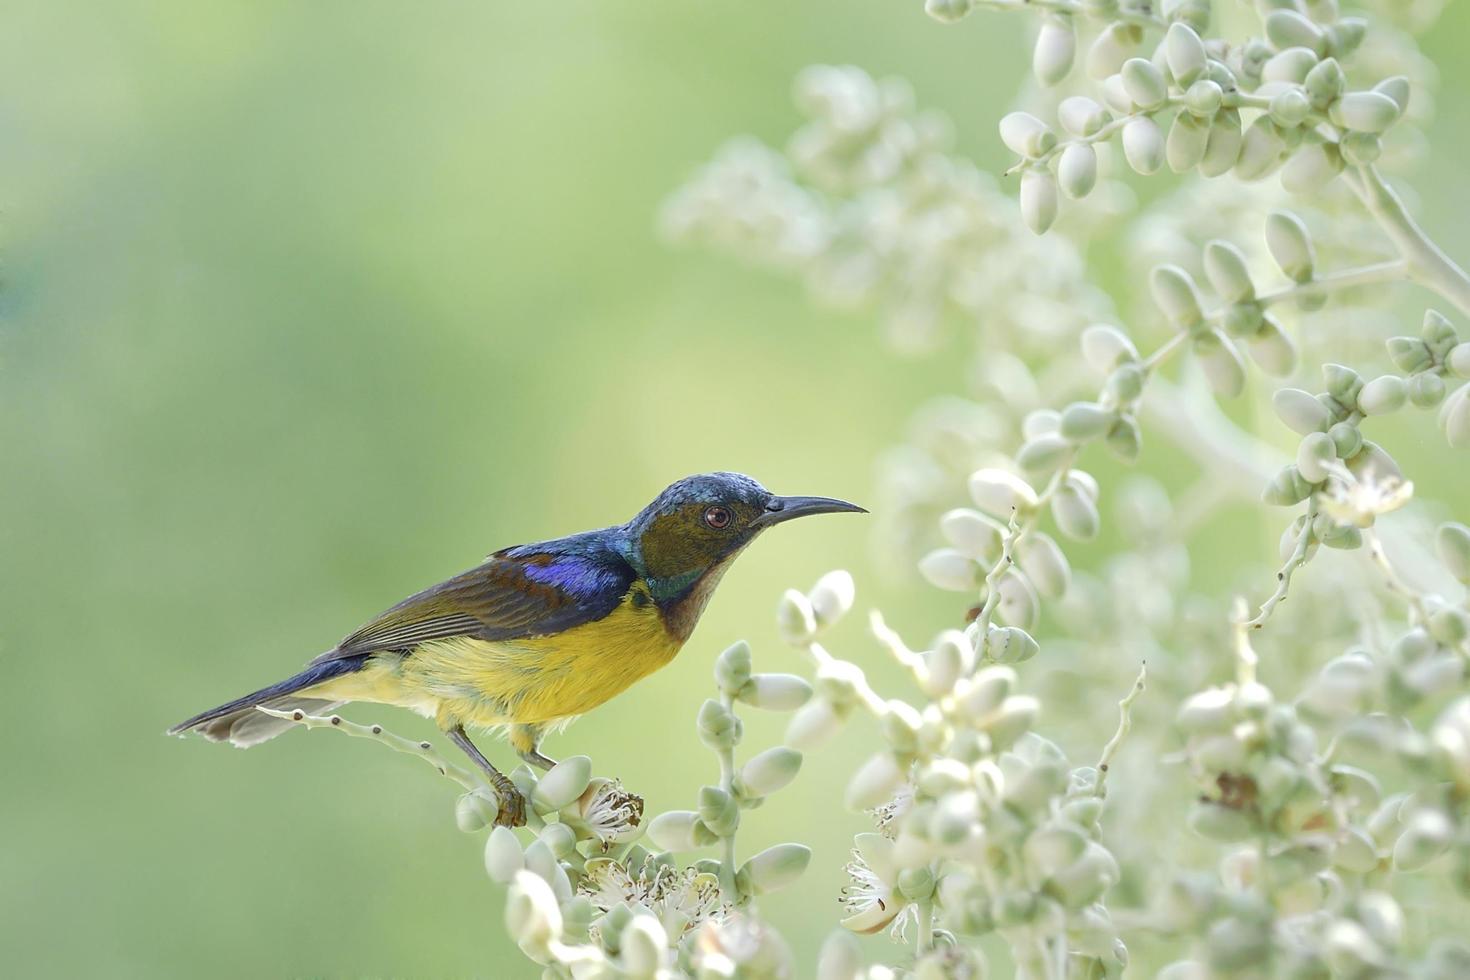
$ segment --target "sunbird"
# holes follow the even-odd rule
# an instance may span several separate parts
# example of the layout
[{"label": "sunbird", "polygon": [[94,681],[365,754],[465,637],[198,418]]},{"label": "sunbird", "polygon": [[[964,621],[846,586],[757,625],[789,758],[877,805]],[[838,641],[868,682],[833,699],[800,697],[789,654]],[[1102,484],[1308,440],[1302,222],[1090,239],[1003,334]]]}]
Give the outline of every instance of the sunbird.
[{"label": "sunbird", "polygon": [[169,729],[169,735],[192,732],[243,748],[271,739],[294,724],[256,709],[319,714],[353,701],[403,706],[428,717],[486,774],[499,799],[498,824],[523,825],[525,799],[469,738],[465,728],[503,728],[520,759],[546,770],[555,764],[539,751],[544,734],[605,702],[645,676],[669,663],[685,644],[729,564],[765,529],[800,516],[865,510],[836,498],[775,495],[747,475],[718,472],[679,479],[625,524],[497,551],[477,566],[403,600],[315,658],[294,676],[199,714]]}]

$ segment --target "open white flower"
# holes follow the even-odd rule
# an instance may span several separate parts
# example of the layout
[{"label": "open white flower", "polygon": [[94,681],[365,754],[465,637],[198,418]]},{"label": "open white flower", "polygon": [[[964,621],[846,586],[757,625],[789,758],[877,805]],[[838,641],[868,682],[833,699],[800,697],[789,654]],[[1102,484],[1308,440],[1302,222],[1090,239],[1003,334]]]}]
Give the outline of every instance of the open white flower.
[{"label": "open white flower", "polygon": [[693,868],[680,869],[667,865],[645,870],[635,877],[620,862],[605,858],[596,858],[587,862],[583,879],[578,887],[578,893],[586,898],[598,912],[604,913],[623,904],[647,910],[658,918],[669,935],[676,941],[688,931],[708,921],[723,919],[730,907],[721,898],[718,881],[714,875],[700,872]]},{"label": "open white flower", "polygon": [[1320,501],[1322,509],[1338,523],[1361,528],[1371,527],[1378,516],[1395,510],[1407,503],[1413,494],[1413,483],[1395,475],[1370,472],[1358,477],[1353,476],[1344,470],[1338,478],[1330,481]]},{"label": "open white flower", "polygon": [[644,802],[642,798],[625,790],[618,779],[595,778],[575,803],[575,813],[590,835],[599,842],[604,852],[613,845],[635,839],[641,833]]},{"label": "open white flower", "polygon": [[902,930],[902,914],[909,903],[897,889],[898,869],[894,859],[894,842],[880,833],[863,833],[854,838],[853,860],[845,867],[851,882],[841,890],[841,901],[846,914],[840,923],[843,927],[858,933],[872,934],[890,925]]}]

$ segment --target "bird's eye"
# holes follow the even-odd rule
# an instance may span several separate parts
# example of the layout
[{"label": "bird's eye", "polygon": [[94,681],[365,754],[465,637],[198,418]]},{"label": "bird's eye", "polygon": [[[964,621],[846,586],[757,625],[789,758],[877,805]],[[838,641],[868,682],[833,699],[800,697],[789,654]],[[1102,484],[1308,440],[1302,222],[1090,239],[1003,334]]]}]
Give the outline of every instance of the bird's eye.
[{"label": "bird's eye", "polygon": [[703,515],[704,522],[710,527],[717,530],[722,530],[730,524],[732,517],[731,512],[726,508],[719,506],[713,506],[706,509]]}]

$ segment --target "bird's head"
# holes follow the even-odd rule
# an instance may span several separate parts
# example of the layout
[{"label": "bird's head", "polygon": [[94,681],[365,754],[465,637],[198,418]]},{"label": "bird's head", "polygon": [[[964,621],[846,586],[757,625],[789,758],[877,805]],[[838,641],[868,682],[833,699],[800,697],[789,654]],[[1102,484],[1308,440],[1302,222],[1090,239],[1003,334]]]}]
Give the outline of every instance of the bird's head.
[{"label": "bird's head", "polygon": [[718,573],[729,561],[766,528],[799,517],[822,513],[866,511],[857,505],[831,498],[775,495],[752,478],[738,473],[720,472],[687,477],[670,485],[627,525],[637,561],[657,600],[670,600],[685,595],[714,572]]}]

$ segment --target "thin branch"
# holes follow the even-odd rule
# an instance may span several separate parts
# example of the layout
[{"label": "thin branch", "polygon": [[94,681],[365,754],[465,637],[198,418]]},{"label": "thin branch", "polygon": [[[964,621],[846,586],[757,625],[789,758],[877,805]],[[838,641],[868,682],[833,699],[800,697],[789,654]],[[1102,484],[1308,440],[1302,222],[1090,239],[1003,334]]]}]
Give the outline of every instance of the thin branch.
[{"label": "thin branch", "polygon": [[469,772],[454,765],[437,753],[429,741],[414,741],[388,732],[380,725],[362,725],[343,718],[339,715],[321,716],[307,714],[299,710],[281,711],[257,705],[257,710],[276,718],[295,723],[307,729],[328,728],[338,730],[351,737],[368,739],[387,746],[395,751],[419,758],[435,768],[440,774],[452,780],[469,792],[487,790],[493,794],[494,790]]},{"label": "thin branch", "polygon": [[1131,714],[1132,705],[1145,690],[1147,674],[1145,662],[1140,664],[1140,670],[1129,692],[1118,702],[1119,714],[1119,724],[1114,734],[1104,747],[1097,765],[1098,775],[1094,794],[1100,798],[1105,796],[1105,783],[1113,757],[1131,728],[1132,723]]}]

